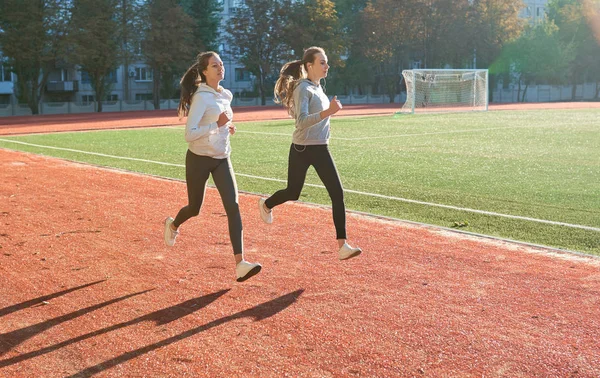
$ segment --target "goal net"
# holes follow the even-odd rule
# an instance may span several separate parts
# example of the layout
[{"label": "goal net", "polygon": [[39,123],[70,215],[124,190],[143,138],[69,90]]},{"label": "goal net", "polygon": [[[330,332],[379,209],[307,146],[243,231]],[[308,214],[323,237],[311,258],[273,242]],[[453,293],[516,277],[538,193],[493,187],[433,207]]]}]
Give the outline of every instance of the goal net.
[{"label": "goal net", "polygon": [[407,98],[400,112],[409,113],[447,111],[484,111],[488,109],[488,70],[482,69],[415,69],[411,70],[403,70],[402,74],[406,84]]}]

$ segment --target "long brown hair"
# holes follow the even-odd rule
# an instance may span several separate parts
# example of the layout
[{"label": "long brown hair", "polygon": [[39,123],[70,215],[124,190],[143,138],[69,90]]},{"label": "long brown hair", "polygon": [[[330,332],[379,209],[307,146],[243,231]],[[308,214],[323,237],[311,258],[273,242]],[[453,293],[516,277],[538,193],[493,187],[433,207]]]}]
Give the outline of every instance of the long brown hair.
[{"label": "long brown hair", "polygon": [[192,98],[197,89],[199,84],[207,81],[203,71],[207,69],[210,58],[214,56],[218,56],[217,52],[209,51],[207,52],[203,52],[197,55],[195,63],[191,66],[188,69],[181,79],[180,84],[181,89],[180,96],[180,100],[178,108],[178,117],[184,117],[188,115],[189,110]]},{"label": "long brown hair", "polygon": [[293,100],[293,92],[298,81],[299,80],[307,77],[307,63],[314,63],[316,54],[320,53],[325,55],[324,49],[314,46],[306,49],[303,56],[302,60],[297,60],[286,63],[282,68],[274,89],[274,102],[282,105],[287,108],[289,113],[293,116],[293,109],[294,105]]}]

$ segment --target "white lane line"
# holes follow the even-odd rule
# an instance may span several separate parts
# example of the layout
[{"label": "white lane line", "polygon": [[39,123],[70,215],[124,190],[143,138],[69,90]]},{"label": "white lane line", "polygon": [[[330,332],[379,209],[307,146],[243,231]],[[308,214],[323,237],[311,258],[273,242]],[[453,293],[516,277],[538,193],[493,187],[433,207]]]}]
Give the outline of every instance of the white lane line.
[{"label": "white lane line", "polygon": [[[486,131],[500,130],[524,128],[531,128],[528,126],[507,126],[505,127],[485,128],[477,129],[455,130],[451,130],[435,132],[419,133],[394,134],[388,135],[374,136],[358,137],[350,138],[331,136],[331,139],[336,140],[356,141],[361,140],[386,139],[390,138],[403,137],[418,136],[439,135],[460,133],[464,133]],[[241,133],[265,135],[284,136],[289,137],[293,134],[262,132],[254,131],[238,130],[237,132]],[[335,127],[334,125],[332,132],[333,135],[335,132]],[[548,126],[538,126],[541,127],[553,127],[550,125]]]},{"label": "white lane line", "polygon": [[[541,219],[500,213],[454,206],[421,201],[397,197],[359,191],[348,189],[344,189],[345,192],[372,197],[421,205],[474,213],[478,214],[508,218],[566,227],[595,231],[600,233],[600,228]],[[185,165],[135,158],[118,156],[58,147],[41,145],[24,142],[5,139],[0,138],[0,141],[5,142],[19,144],[34,147],[65,151],[110,158],[156,164],[159,165],[185,168]],[[286,183],[288,182],[285,180],[245,174],[236,172],[237,177],[238,176],[267,181]],[[317,188],[326,189],[323,185],[307,183],[304,185]]]}]

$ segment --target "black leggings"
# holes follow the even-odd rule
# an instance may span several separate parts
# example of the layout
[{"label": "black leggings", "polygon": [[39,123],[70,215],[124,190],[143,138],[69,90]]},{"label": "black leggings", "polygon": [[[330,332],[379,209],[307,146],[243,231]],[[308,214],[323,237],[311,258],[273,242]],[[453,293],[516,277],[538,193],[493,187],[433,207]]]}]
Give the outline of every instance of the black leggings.
[{"label": "black leggings", "polygon": [[180,209],[173,223],[174,227],[178,227],[190,218],[198,215],[202,205],[209,176],[211,173],[215,184],[220,194],[222,201],[228,220],[229,232],[234,254],[241,254],[243,251],[243,239],[242,222],[239,207],[237,186],[234,172],[229,159],[215,159],[210,157],[197,155],[188,150],[186,157],[186,180],[188,195],[188,205]]},{"label": "black leggings", "polygon": [[305,181],[308,168],[312,165],[323,183],[332,201],[333,219],[336,231],[337,239],[346,239],[346,219],[343,188],[334,162],[329,150],[328,145],[311,145],[307,146],[292,144],[290,148],[288,168],[288,182],[286,188],[278,191],[266,200],[265,205],[271,209],[281,204],[291,200],[297,200],[300,196]]}]

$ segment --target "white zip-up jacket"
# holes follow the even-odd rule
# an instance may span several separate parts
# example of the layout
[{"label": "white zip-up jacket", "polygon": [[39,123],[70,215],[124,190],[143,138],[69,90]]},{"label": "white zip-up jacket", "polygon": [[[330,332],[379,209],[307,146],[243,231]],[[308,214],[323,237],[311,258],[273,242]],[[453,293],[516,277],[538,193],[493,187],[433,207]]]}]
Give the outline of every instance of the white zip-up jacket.
[{"label": "white zip-up jacket", "polygon": [[189,150],[195,154],[219,159],[228,158],[231,152],[229,136],[229,131],[227,125],[220,127],[217,126],[217,121],[221,113],[227,111],[233,118],[233,113],[231,107],[231,103],[233,96],[230,91],[219,86],[219,91],[214,90],[213,88],[204,83],[201,83],[193,96],[187,118],[185,134],[185,139],[188,143]]}]

